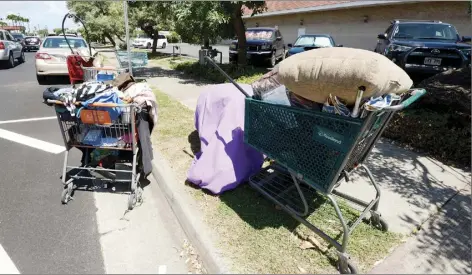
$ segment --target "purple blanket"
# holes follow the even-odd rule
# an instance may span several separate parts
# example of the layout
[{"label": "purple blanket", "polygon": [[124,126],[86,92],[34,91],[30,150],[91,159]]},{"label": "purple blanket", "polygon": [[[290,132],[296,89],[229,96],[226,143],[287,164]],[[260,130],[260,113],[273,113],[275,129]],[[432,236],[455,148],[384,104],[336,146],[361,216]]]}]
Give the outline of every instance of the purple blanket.
[{"label": "purple blanket", "polygon": [[[247,180],[249,176],[256,172],[260,169],[263,162],[263,155],[256,150],[245,144],[243,140],[244,134],[244,95],[235,87],[231,83],[215,85],[210,87],[199,96],[195,114],[195,126],[199,134],[201,145],[201,152],[197,154],[188,172],[188,180],[193,183],[216,194],[233,189],[243,182]],[[252,89],[250,85],[241,85],[248,94],[252,95]]]}]

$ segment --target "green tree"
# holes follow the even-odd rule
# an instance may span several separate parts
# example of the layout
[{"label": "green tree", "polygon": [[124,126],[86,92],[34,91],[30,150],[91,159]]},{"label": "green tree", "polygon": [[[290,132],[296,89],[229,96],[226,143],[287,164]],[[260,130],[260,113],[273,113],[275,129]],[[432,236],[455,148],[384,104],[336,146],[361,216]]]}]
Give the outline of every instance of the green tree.
[{"label": "green tree", "polygon": [[208,48],[210,44],[221,38],[226,38],[228,26],[230,22],[230,16],[225,13],[220,2],[212,1],[191,1],[189,2],[180,2],[174,7],[175,11],[175,30],[185,42],[193,44],[203,44],[205,48]]},{"label": "green tree", "polygon": [[43,28],[45,29],[39,29],[37,32],[39,36],[44,37],[48,36],[49,32],[47,28]]},{"label": "green tree", "polygon": [[129,3],[130,29],[134,29],[138,27],[147,35],[153,39],[152,49],[152,53],[156,53],[156,50],[159,30],[166,29],[172,29],[173,25],[174,9],[178,3],[159,1],[137,1]]},{"label": "green tree", "polygon": [[[110,41],[115,47],[116,45],[115,38],[123,42],[125,41],[123,39],[125,31],[123,17],[123,5],[121,1],[68,1],[67,4],[68,9],[76,13],[77,16],[85,22],[90,37],[86,37],[87,40],[92,41],[92,37],[100,40],[104,37]],[[84,37],[85,33],[83,33]]]},{"label": "green tree", "polygon": [[6,22],[0,21],[0,26],[7,26],[8,24]]},{"label": "green tree", "polygon": [[243,65],[247,65],[246,50],[246,40],[245,31],[246,29],[242,18],[243,12],[243,6],[251,10],[251,16],[256,14],[261,13],[266,10],[266,5],[265,1],[226,1],[224,2],[220,2],[226,14],[230,16],[231,20],[230,21],[234,31],[237,37],[238,43],[238,64]]}]

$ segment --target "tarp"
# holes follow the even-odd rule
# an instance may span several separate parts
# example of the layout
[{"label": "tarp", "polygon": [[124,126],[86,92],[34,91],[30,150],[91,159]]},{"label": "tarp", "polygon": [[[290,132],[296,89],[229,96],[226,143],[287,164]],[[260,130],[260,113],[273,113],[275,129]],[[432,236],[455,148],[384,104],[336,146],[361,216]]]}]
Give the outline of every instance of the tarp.
[{"label": "tarp", "polygon": [[[243,182],[247,180],[249,176],[259,171],[262,165],[264,159],[263,154],[244,143],[244,95],[231,83],[223,84],[213,85],[201,94],[198,100],[195,115],[195,126],[200,137],[201,151],[197,153],[193,162],[188,172],[188,180],[201,188],[206,189],[215,194],[219,194],[225,191],[233,189]],[[252,89],[250,85],[239,84],[250,95],[252,95]]]}]

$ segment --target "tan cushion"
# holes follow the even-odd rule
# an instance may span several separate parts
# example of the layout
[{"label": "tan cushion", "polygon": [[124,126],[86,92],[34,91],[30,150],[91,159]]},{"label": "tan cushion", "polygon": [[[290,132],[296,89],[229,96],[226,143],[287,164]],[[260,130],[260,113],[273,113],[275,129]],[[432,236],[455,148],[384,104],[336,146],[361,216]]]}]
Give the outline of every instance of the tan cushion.
[{"label": "tan cushion", "polygon": [[281,62],[278,67],[277,80],[284,85],[294,93],[316,102],[323,103],[325,102],[330,93],[344,100],[348,104],[353,104],[357,95],[357,91],[360,86],[364,86],[365,90],[363,98],[391,93],[404,93],[414,84],[406,72],[384,56],[374,52],[360,49],[337,47],[332,48],[326,48],[316,49],[297,54],[290,57]]}]

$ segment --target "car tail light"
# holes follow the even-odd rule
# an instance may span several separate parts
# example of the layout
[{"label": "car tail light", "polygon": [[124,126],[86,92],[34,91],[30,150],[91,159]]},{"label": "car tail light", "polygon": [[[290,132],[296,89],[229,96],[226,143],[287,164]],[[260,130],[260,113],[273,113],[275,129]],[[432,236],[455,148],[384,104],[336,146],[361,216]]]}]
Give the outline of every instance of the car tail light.
[{"label": "car tail light", "polygon": [[0,42],[0,50],[4,50],[5,48],[5,46],[3,42]]},{"label": "car tail light", "polygon": [[47,59],[51,59],[51,56],[49,54],[45,53],[36,53],[35,58],[38,59],[42,59],[46,60]]}]

